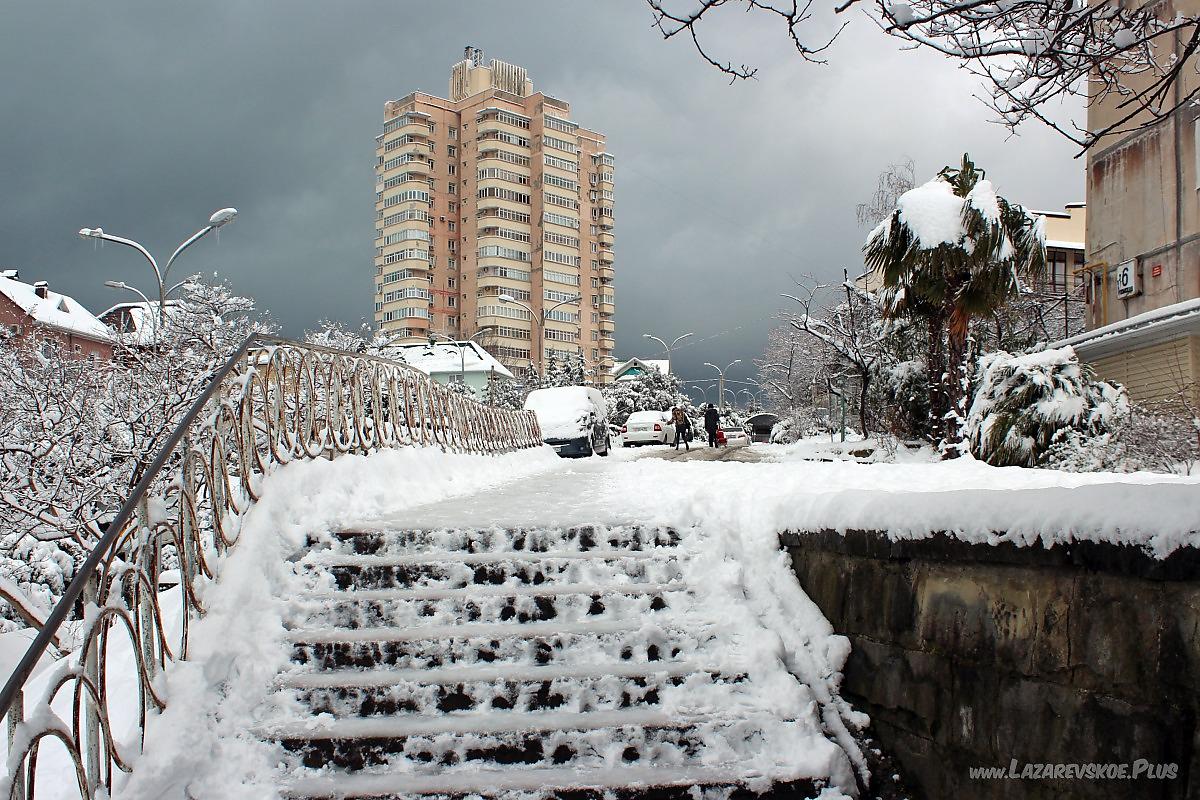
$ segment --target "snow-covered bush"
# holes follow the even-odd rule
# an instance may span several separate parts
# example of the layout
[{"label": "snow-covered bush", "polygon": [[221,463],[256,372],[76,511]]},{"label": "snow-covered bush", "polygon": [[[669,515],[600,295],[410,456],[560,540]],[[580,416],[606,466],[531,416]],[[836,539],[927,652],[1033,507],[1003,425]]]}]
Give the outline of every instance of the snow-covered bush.
[{"label": "snow-covered bush", "polygon": [[1124,423],[1129,413],[1129,404],[1123,388],[1106,382],[1093,380],[1070,347],[1019,355],[999,351],[980,357],[975,393],[964,424],[964,437],[975,457],[997,466],[1043,466],[1056,444],[1070,442],[1077,447],[1086,439],[1112,433]]},{"label": "snow-covered bush", "polygon": [[1132,404],[1128,416],[1115,431],[1087,438],[1070,431],[1053,446],[1047,456],[1046,464],[1056,469],[1078,472],[1103,471],[1148,471],[1185,474],[1194,474],[1200,466],[1200,420],[1186,402],[1148,404]]},{"label": "snow-covered bush", "polygon": [[[154,456],[230,354],[253,332],[272,329],[247,298],[236,296],[225,285],[206,283],[195,277],[187,282],[179,299],[169,307],[155,342],[134,334],[118,337],[112,362],[92,362],[33,339],[0,342],[0,397],[4,397],[4,412],[0,418],[0,577],[11,580],[35,607],[50,608]],[[5,606],[0,616],[17,619]]]},{"label": "snow-covered bush", "polygon": [[929,383],[924,363],[917,360],[906,360],[883,369],[876,382],[881,396],[878,401],[886,430],[895,437],[906,440],[926,439],[931,435]]}]

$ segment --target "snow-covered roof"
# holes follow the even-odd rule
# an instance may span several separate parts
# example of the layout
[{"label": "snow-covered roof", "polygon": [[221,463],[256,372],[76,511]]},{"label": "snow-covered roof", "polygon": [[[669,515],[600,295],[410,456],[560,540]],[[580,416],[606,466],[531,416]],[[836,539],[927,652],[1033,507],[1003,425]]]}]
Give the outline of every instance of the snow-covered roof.
[{"label": "snow-covered roof", "polygon": [[663,374],[668,374],[669,361],[664,359],[640,359],[635,357],[618,363],[610,370],[613,376],[619,378],[629,373],[637,367],[640,371],[628,377],[632,377],[637,374],[649,372],[652,368]]},{"label": "snow-covered roof", "polygon": [[463,371],[468,373],[491,372],[493,369],[498,376],[512,379],[514,375],[476,342],[438,342],[432,345],[427,343],[396,346],[389,348],[389,354],[393,353],[410,365],[429,375],[456,373]]},{"label": "snow-covered roof", "polygon": [[[118,335],[124,336],[135,344],[144,345],[152,344],[154,340],[154,328],[159,302],[138,302],[119,303],[101,313],[98,318],[116,330]],[[123,330],[118,326],[123,315],[132,325],[131,329]],[[178,301],[172,300],[166,302],[166,313],[170,316],[174,307],[178,305]]]},{"label": "snow-covered roof", "polygon": [[38,296],[35,286],[5,275],[0,275],[0,292],[30,316],[35,323],[101,341],[110,341],[112,337],[111,331],[95,316],[70,296],[47,290],[45,298]]},{"label": "snow-covered roof", "polygon": [[1082,359],[1088,360],[1181,337],[1200,333],[1200,297],[1155,309],[1054,343],[1051,347],[1072,346]]}]

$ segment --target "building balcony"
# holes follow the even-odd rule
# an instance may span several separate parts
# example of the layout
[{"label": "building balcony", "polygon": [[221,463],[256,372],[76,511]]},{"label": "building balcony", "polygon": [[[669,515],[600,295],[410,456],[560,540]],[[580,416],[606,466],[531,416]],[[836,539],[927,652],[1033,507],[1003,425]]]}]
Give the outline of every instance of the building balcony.
[{"label": "building balcony", "polygon": [[[427,256],[410,256],[387,261],[386,254],[376,257],[377,265],[382,266],[385,273],[399,269],[408,270],[417,270],[428,271],[433,268]],[[390,245],[387,247],[397,247],[398,245]]]},{"label": "building balcony", "polygon": [[615,332],[615,325],[613,321],[608,319],[601,319],[598,324],[601,334],[611,334]]},{"label": "building balcony", "polygon": [[418,335],[428,331],[430,324],[430,320],[425,317],[405,317],[382,323],[385,331],[391,328],[406,328]]},{"label": "building balcony", "polygon": [[611,314],[615,312],[615,299],[611,296],[601,296],[600,303],[600,308],[603,314]]},{"label": "building balcony", "polygon": [[613,233],[604,231],[601,231],[598,235],[598,241],[602,246],[611,248],[615,243],[615,238]]},{"label": "building balcony", "polygon": [[610,337],[601,337],[599,341],[599,345],[602,350],[610,351],[615,348],[615,340]]},{"label": "building balcony", "polygon": [[605,283],[612,282],[615,278],[615,270],[610,266],[603,266],[605,267],[600,267],[598,272],[600,280]]},{"label": "building balcony", "polygon": [[613,252],[610,250],[601,250],[599,253],[599,261],[603,264],[612,264],[615,260]]}]

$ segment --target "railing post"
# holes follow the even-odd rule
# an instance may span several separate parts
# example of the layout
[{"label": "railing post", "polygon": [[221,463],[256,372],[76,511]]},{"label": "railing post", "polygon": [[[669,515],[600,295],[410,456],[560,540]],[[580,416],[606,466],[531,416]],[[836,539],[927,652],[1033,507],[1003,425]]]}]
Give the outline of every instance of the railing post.
[{"label": "railing post", "polygon": [[[83,735],[85,740],[86,748],[81,754],[84,759],[85,774],[88,782],[89,793],[94,797],[98,788],[102,785],[102,779],[100,765],[100,718],[96,700],[88,693],[84,693],[83,700],[85,707]],[[83,667],[86,679],[92,682],[99,695],[100,687],[99,662],[102,638],[98,629],[90,641]],[[93,574],[86,584],[82,596],[86,617],[88,605],[98,605],[99,593],[98,575]]]},{"label": "railing post", "polygon": [[[18,725],[23,722],[24,710],[24,695],[23,690],[18,690],[15,696],[7,717],[8,741],[9,751],[11,754],[14,744]],[[24,763],[16,765],[13,780],[11,796],[12,800],[25,800],[26,795],[25,788],[25,780]]]},{"label": "railing post", "polygon": [[[148,587],[143,587],[138,584],[135,577],[134,598],[138,598],[142,592],[149,592],[151,596],[143,598],[137,603],[138,630],[142,655],[148,678],[152,679],[155,675],[155,646],[153,604],[158,588],[159,569],[161,562],[161,549],[160,538],[152,528],[148,505],[148,498],[144,497],[139,503],[137,515],[140,528],[138,537],[139,549],[138,567],[141,573],[147,576]],[[182,576],[184,553],[178,552],[177,559],[180,563],[180,572]],[[144,711],[148,711],[148,698],[143,698]]]}]

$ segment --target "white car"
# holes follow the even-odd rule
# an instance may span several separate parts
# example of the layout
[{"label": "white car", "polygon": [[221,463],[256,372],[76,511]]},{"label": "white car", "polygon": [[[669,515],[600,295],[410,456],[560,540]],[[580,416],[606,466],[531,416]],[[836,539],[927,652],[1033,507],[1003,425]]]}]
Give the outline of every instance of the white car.
[{"label": "white car", "polygon": [[718,439],[718,445],[731,446],[748,446],[750,443],[750,437],[743,428],[734,426],[735,427],[723,427],[719,430]]},{"label": "white car", "polygon": [[621,428],[623,446],[628,447],[633,445],[656,444],[673,444],[675,437],[675,428],[671,422],[669,413],[658,411],[639,411],[630,414],[626,422]]}]

